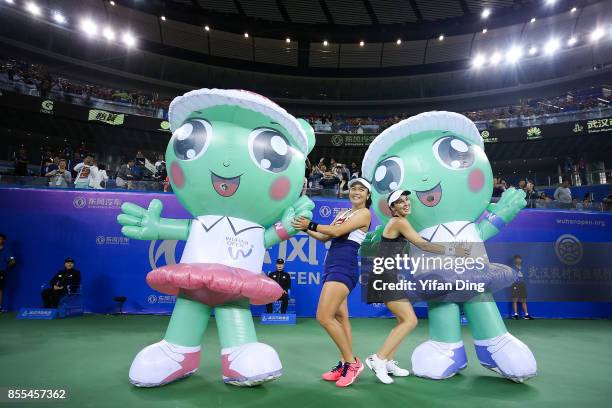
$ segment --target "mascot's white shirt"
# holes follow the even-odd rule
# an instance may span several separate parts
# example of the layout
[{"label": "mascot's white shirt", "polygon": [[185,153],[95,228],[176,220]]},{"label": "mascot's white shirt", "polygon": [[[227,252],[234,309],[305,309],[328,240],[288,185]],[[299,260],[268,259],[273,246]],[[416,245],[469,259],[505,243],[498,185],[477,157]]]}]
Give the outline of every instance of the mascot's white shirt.
[{"label": "mascot's white shirt", "polygon": [[264,230],[263,226],[238,218],[215,215],[208,215],[198,217],[192,221],[189,234],[180,263],[218,263],[247,270],[257,274],[261,273],[265,253],[264,240]]},{"label": "mascot's white shirt", "polygon": [[[447,244],[458,242],[466,243],[466,247],[470,249],[470,258],[482,257],[484,263],[489,263],[485,246],[475,223],[471,221],[452,221],[450,222],[436,225],[419,231],[419,235],[426,240],[433,243]],[[426,252],[411,244],[411,257],[419,257],[421,256],[430,258],[439,257],[445,259],[453,257]]]}]

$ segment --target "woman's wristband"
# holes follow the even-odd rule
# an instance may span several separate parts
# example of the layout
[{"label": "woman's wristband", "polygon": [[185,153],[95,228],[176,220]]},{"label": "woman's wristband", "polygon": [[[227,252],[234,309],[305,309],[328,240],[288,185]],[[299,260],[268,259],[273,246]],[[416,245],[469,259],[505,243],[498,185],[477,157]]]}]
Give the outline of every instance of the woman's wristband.
[{"label": "woman's wristband", "polygon": [[317,231],[318,223],[311,221],[308,226],[308,230],[315,231],[315,232]]}]

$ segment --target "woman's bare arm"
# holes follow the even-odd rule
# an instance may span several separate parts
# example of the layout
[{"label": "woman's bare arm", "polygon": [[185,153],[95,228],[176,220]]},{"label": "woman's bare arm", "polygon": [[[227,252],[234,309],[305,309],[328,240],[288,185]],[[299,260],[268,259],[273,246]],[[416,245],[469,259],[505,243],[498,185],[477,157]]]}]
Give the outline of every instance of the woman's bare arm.
[{"label": "woman's bare arm", "polygon": [[319,232],[334,238],[342,236],[359,229],[369,227],[371,220],[371,215],[368,209],[361,209],[356,212],[349,218],[345,220],[342,224],[334,225],[318,225],[317,232]]},{"label": "woman's bare arm", "polygon": [[446,254],[446,247],[442,245],[429,242],[424,239],[416,232],[406,218],[402,218],[397,221],[395,225],[397,229],[408,241],[416,246],[420,249],[424,251],[443,255]]}]

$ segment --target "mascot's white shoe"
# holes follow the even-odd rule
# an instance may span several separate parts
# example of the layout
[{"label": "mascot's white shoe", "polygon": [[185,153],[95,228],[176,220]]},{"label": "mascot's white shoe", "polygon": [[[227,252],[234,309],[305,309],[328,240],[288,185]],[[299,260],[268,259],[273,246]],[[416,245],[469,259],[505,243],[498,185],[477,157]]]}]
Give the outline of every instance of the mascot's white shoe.
[{"label": "mascot's white shoe", "polygon": [[412,355],[412,366],[413,372],[416,376],[434,379],[443,379],[451,377],[467,366],[467,358],[464,346],[462,341],[455,343],[448,343],[429,340],[417,346]]},{"label": "mascot's white shoe", "polygon": [[139,352],[132,363],[129,373],[129,379],[132,384],[138,387],[153,387],[163,385],[177,380],[190,375],[197,371],[200,363],[200,346],[192,347],[185,347],[176,345],[163,340],[146,347]]},{"label": "mascot's white shoe", "polygon": [[222,349],[221,354],[222,361],[223,381],[226,383],[239,386],[255,386],[276,379],[282,375],[282,366],[277,353],[272,347],[263,343],[256,342],[244,344],[240,346]]},{"label": "mascot's white shoe", "polygon": [[507,332],[502,335],[490,339],[480,340],[475,340],[475,347],[476,353],[482,365],[498,373],[504,377],[516,382],[523,382],[528,379],[537,375],[537,363],[530,349],[521,341]]}]

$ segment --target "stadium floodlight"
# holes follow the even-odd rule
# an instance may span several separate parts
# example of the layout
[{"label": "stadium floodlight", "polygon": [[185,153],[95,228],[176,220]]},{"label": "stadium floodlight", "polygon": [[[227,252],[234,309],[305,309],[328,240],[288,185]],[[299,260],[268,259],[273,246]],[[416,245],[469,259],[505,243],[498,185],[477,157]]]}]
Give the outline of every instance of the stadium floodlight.
[{"label": "stadium floodlight", "polygon": [[26,10],[35,16],[39,16],[41,13],[41,8],[36,4],[32,2],[30,2],[26,4]]},{"label": "stadium floodlight", "polygon": [[166,17],[163,15],[161,15],[160,18],[162,21],[166,21]]},{"label": "stadium floodlight", "polygon": [[484,56],[481,54],[477,54],[472,60],[472,67],[476,69],[479,69],[486,64],[486,60]]},{"label": "stadium floodlight", "polygon": [[97,26],[94,21],[89,18],[86,18],[81,21],[80,27],[83,32],[90,37],[96,34],[98,29]]},{"label": "stadium floodlight", "polygon": [[568,41],[568,46],[572,46],[576,44],[577,40],[576,37],[572,36]]},{"label": "stadium floodlight", "polygon": [[544,47],[544,50],[547,55],[551,55],[555,53],[560,47],[560,43],[558,39],[554,38],[550,38],[547,42]]},{"label": "stadium floodlight", "polygon": [[204,30],[208,32],[209,30],[210,32],[210,29],[209,25],[205,25],[204,28]]},{"label": "stadium floodlight", "polygon": [[535,46],[531,46],[528,52],[530,56],[531,55],[535,55],[537,52],[538,51],[536,47]]},{"label": "stadium floodlight", "polygon": [[290,43],[291,41],[290,37],[287,37],[285,40],[286,43]]},{"label": "stadium floodlight", "polygon": [[441,35],[439,35],[438,39],[439,41],[443,41],[445,37],[442,33]]},{"label": "stadium floodlight", "polygon": [[397,39],[396,43],[397,45],[401,45],[402,41],[401,39]]},{"label": "stadium floodlight", "polygon": [[327,47],[329,43],[327,42],[329,41],[325,40],[323,42],[323,46]]},{"label": "stadium floodlight", "polygon": [[577,7],[573,7],[570,11],[572,13],[576,12],[577,11]]},{"label": "stadium floodlight", "polygon": [[597,41],[603,37],[605,33],[604,29],[602,27],[598,27],[592,32],[590,37],[592,41]]},{"label": "stadium floodlight", "polygon": [[488,8],[484,8],[481,14],[481,17],[486,19],[487,18],[490,16],[491,12],[492,11]]},{"label": "stadium floodlight", "polygon": [[535,23],[536,22],[536,18],[534,16],[532,19],[531,17],[530,23]]},{"label": "stadium floodlight", "polygon": [[132,47],[135,45],[136,41],[135,37],[129,32],[125,32],[122,37],[122,40],[124,44],[128,47]]},{"label": "stadium floodlight", "polygon": [[105,27],[102,33],[103,36],[109,41],[113,41],[115,38],[115,34],[113,30],[109,27]]},{"label": "stadium floodlight", "polygon": [[244,33],[244,38],[249,38],[249,33],[247,32]]},{"label": "stadium floodlight", "polygon": [[54,11],[52,15],[53,20],[57,23],[59,24],[63,24],[67,22],[66,18],[62,13],[58,11]]},{"label": "stadium floodlight", "polygon": [[557,2],[556,1],[556,0],[546,0],[546,2],[548,5],[552,5]]},{"label": "stadium floodlight", "polygon": [[499,52],[495,52],[491,58],[491,65],[496,65],[502,60],[502,56]]},{"label": "stadium floodlight", "polygon": [[508,62],[513,64],[517,62],[522,57],[523,53],[522,49],[520,47],[516,46],[512,46],[508,51],[506,55],[506,59]]},{"label": "stadium floodlight", "polygon": [[5,2],[10,4],[14,4],[14,0],[5,0]]},{"label": "stadium floodlight", "polygon": [[365,43],[364,41],[360,41],[359,44],[360,47],[362,47],[366,44]]},{"label": "stadium floodlight", "polygon": [[112,0],[110,0],[109,3],[111,6],[115,6],[115,2]]},{"label": "stadium floodlight", "polygon": [[489,31],[488,30],[487,28],[483,28],[482,33],[485,34]]}]

